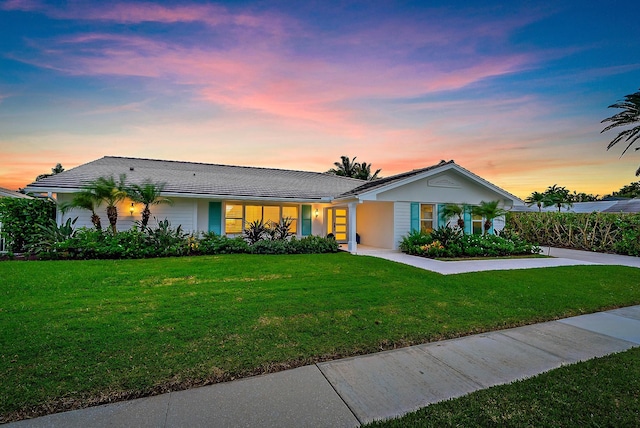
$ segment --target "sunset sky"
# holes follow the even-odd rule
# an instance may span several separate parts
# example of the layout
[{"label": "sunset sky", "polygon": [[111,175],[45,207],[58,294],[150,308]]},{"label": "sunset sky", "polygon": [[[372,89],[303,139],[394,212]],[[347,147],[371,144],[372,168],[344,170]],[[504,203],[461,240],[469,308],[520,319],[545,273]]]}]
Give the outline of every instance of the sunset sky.
[{"label": "sunset sky", "polygon": [[618,132],[601,133],[601,120],[618,112],[606,107],[640,88],[640,1],[426,1],[408,2],[254,1],[157,3],[147,2],[47,2],[35,0],[0,1],[0,187],[14,189],[24,186],[59,162],[67,169],[106,155],[325,171],[343,154],[372,164],[386,176],[450,159],[522,198],[555,183],[580,192],[606,194],[638,179],[633,175],[640,162],[640,151],[620,157],[622,147],[606,151],[606,145]]}]

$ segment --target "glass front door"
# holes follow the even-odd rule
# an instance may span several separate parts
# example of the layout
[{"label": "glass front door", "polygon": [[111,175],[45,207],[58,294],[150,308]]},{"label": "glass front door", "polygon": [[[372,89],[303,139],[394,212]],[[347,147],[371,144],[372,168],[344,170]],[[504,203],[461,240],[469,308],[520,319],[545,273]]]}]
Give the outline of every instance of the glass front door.
[{"label": "glass front door", "polygon": [[348,211],[346,208],[328,208],[326,217],[327,223],[327,234],[333,234],[336,240],[341,243],[346,243],[348,240],[348,225],[347,221]]}]

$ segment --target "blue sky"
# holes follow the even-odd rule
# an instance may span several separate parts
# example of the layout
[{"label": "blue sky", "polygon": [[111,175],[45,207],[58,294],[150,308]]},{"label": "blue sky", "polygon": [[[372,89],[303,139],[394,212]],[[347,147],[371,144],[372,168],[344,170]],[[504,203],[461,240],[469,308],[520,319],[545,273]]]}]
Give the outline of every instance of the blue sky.
[{"label": "blue sky", "polygon": [[342,154],[370,162],[386,176],[450,159],[522,197],[556,183],[586,193],[607,193],[633,181],[640,155],[631,153],[620,159],[621,149],[604,150],[616,132],[601,134],[601,120],[616,112],[606,107],[640,88],[640,1],[585,2],[453,2],[203,2],[183,3],[121,2],[49,2],[18,0],[0,2],[0,187],[21,188],[59,162],[69,168],[106,155],[126,156],[325,171]]}]

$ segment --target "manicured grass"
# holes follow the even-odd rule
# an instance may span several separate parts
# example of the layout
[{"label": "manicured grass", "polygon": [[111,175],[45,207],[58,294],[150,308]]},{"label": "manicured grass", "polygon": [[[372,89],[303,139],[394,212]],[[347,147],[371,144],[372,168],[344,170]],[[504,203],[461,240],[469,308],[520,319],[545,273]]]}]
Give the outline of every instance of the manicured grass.
[{"label": "manicured grass", "polygon": [[435,404],[395,420],[372,423],[366,427],[389,428],[412,427],[640,427],[640,347],[625,352],[568,366],[542,374],[530,379],[479,391],[460,398]]},{"label": "manicured grass", "polygon": [[444,276],[375,258],[340,254],[275,256],[242,255],[111,261],[0,262],[0,421],[116,399],[129,398],[287,368],[324,360],[562,317],[640,303],[640,270],[626,267],[586,266],[491,272]]}]

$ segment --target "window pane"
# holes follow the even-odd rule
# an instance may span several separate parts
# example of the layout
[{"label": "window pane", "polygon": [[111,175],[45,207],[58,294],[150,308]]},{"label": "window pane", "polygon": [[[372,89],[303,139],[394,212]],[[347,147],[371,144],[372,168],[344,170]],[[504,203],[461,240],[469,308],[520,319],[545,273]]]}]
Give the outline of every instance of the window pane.
[{"label": "window pane", "polygon": [[327,233],[333,233],[333,210],[329,209],[328,208],[326,218],[327,218],[326,222],[327,226]]},{"label": "window pane", "polygon": [[291,220],[290,232],[294,234],[297,233],[297,220]]},{"label": "window pane", "polygon": [[263,220],[265,224],[275,223],[276,224],[280,222],[280,207],[276,206],[264,206],[263,209]]},{"label": "window pane", "polygon": [[478,222],[474,221],[473,224],[473,234],[482,234],[483,230],[483,227],[482,222]]},{"label": "window pane", "polygon": [[336,209],[335,212],[336,217],[340,216],[342,217],[346,217],[347,213],[346,209]]},{"label": "window pane", "polygon": [[430,220],[422,220],[421,223],[421,229],[423,232],[430,233],[433,229],[433,222]]},{"label": "window pane", "polygon": [[228,204],[226,206],[226,218],[237,218],[241,219],[242,217],[242,205],[238,205]]},{"label": "window pane", "polygon": [[346,233],[336,233],[335,235],[335,239],[338,241],[345,241],[347,240]]},{"label": "window pane", "polygon": [[347,230],[346,225],[336,225],[335,228],[335,232],[346,232]]},{"label": "window pane", "polygon": [[225,233],[230,234],[237,234],[242,232],[242,220],[240,219],[226,219],[225,222]]},{"label": "window pane", "polygon": [[247,205],[245,208],[245,227],[248,227],[252,222],[263,219],[262,218],[262,207],[260,206],[255,206]]},{"label": "window pane", "polygon": [[282,210],[282,217],[285,218],[289,217],[289,218],[293,219],[297,219],[298,217],[298,207],[283,207]]},{"label": "window pane", "polygon": [[422,203],[420,207],[421,211],[421,219],[425,220],[430,219],[428,220],[433,219],[433,205],[423,204]]}]

